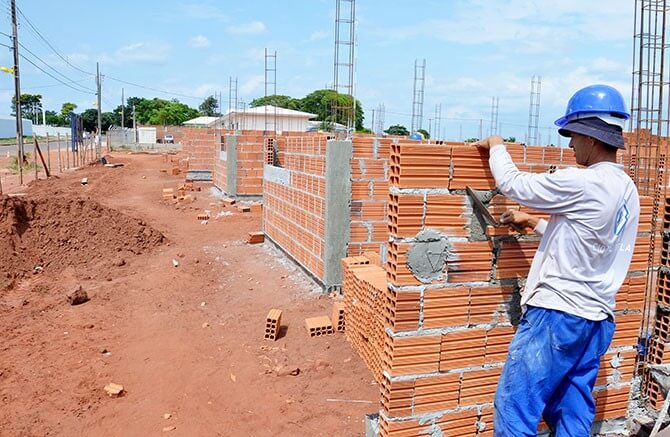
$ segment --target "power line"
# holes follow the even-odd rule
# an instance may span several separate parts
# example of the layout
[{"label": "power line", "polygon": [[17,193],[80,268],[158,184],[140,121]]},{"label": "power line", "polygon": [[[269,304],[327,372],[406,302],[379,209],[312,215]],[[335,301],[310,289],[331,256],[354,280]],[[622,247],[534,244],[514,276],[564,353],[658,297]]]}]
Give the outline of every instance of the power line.
[{"label": "power line", "polygon": [[[56,69],[33,52],[31,51],[22,44],[19,41],[19,46],[22,48],[34,57],[56,73],[63,77],[69,83],[71,83],[75,81],[71,78],[65,75]],[[92,89],[88,89],[84,87],[81,87],[82,89],[87,91],[94,92]]]},{"label": "power line", "polygon": [[47,71],[43,69],[28,58],[26,57],[22,54],[20,54],[20,57],[24,59],[24,60],[28,62],[36,68],[49,76],[58,82],[76,91],[86,94],[94,94],[93,92],[85,91],[82,90],[74,87],[58,78]]},{"label": "power line", "polygon": [[170,95],[187,98],[197,100],[203,100],[203,98],[201,97],[192,96],[173,92],[163,90],[151,87],[146,86],[139,84],[123,80],[107,75],[103,76],[114,81],[125,84],[148,90]]},{"label": "power line", "polygon": [[37,29],[28,18],[21,10],[17,5],[17,9],[19,13],[25,20],[32,29],[43,42],[60,58],[69,66],[83,73],[93,76],[95,76],[95,74],[84,70],[78,67],[71,63],[62,55],[60,53]]},{"label": "power line", "polygon": [[[27,90],[40,89],[45,88],[58,87],[62,85],[61,83],[57,83],[59,84],[41,85],[25,87],[22,87],[22,89]],[[66,82],[71,84],[74,83],[79,83],[90,80],[88,79],[83,79],[75,81],[68,82]],[[0,91],[13,91],[13,88],[0,88]]]}]

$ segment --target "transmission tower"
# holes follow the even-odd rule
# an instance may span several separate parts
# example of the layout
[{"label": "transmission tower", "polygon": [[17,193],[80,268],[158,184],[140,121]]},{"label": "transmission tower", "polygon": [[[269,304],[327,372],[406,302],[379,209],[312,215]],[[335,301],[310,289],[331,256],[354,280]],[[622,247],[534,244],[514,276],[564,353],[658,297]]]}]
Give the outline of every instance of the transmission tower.
[{"label": "transmission tower", "polygon": [[441,138],[440,134],[441,118],[441,104],[436,104],[435,107],[435,118],[434,131],[430,133],[432,138],[436,140]]},{"label": "transmission tower", "polygon": [[531,79],[530,101],[529,112],[528,131],[526,141],[526,145],[538,145],[539,139],[538,137],[539,131],[538,127],[539,123],[540,99],[541,87],[541,76],[533,75]]},{"label": "transmission tower", "polygon": [[277,128],[276,122],[277,118],[277,109],[276,105],[272,105],[272,108],[269,107],[267,100],[267,96],[276,95],[276,72],[277,52],[269,53],[267,48],[265,48],[265,95],[266,104],[264,106],[264,124],[265,122],[264,133],[266,134],[270,132],[276,132]]},{"label": "transmission tower", "polygon": [[333,88],[337,93],[349,96],[348,100],[341,102],[337,98],[333,104],[332,117],[333,124],[341,119],[346,125],[347,133],[351,132],[355,122],[354,74],[355,22],[355,0],[336,0],[335,42],[334,65],[334,77]]},{"label": "transmission tower", "polygon": [[499,104],[499,97],[492,97],[491,111],[490,130],[489,128],[490,135],[498,135],[498,126]]},{"label": "transmission tower", "polygon": [[383,133],[385,121],[385,105],[382,103],[380,103],[377,109],[374,129],[374,133],[380,137]]},{"label": "transmission tower", "polygon": [[424,94],[425,76],[426,61],[424,58],[420,65],[416,59],[414,65],[414,75],[413,98],[412,110],[411,133],[413,133],[422,128]]}]

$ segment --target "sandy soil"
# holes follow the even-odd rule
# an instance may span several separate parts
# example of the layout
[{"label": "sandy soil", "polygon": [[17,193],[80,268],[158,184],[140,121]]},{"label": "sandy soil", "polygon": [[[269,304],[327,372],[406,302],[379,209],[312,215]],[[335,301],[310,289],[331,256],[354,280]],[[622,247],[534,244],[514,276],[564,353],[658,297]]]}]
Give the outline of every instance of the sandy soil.
[{"label": "sandy soil", "polygon": [[[50,198],[95,202],[164,235],[164,241],[136,253],[118,247],[120,239],[96,238],[97,232],[128,232],[101,222],[91,238],[98,250],[85,260],[67,252],[78,250],[68,246],[57,256],[70,262],[48,264],[38,273],[29,272],[0,294],[0,436],[88,435],[107,436],[171,435],[180,436],[362,436],[364,414],[378,410],[378,387],[342,334],[310,339],[304,329],[304,317],[330,314],[332,301],[320,293],[320,288],[270,244],[246,245],[247,232],[261,229],[259,213],[240,213],[234,208],[209,205],[216,200],[205,185],[192,206],[180,207],[161,201],[161,188],[176,187],[183,179],[159,171],[170,167],[161,155],[132,155],[121,153],[112,156],[126,166],[113,169],[96,166],[64,173],[20,188],[16,177],[0,172],[5,193],[23,193],[26,201],[43,202]],[[284,336],[275,342],[263,340],[265,314],[273,307],[283,309]],[[91,300],[75,307],[68,303],[65,294],[80,284]],[[125,386],[124,396],[111,399],[103,389],[110,381]],[[203,224],[195,218],[205,208],[216,217]],[[297,376],[286,375],[295,368],[301,369]],[[6,168],[6,158],[0,158],[0,168]],[[82,213],[78,220],[92,220]],[[79,184],[87,176],[88,186]],[[40,244],[53,244],[43,238]]]}]

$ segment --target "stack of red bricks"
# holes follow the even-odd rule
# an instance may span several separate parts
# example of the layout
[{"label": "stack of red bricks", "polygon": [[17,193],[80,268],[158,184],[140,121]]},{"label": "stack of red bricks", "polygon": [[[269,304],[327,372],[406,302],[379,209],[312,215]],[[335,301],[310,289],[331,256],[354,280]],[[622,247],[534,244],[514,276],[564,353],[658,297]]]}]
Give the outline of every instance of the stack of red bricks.
[{"label": "stack of red bricks", "polygon": [[382,354],[385,338],[384,332],[386,305],[386,272],[381,266],[374,264],[365,256],[356,256],[342,259],[342,265],[344,281],[343,285],[346,323],[345,334],[374,376],[375,380],[380,384],[382,383]]},{"label": "stack of red bricks", "polygon": [[327,140],[325,136],[289,137],[281,138],[280,155],[282,167],[288,174],[288,184],[265,180],[263,218],[266,235],[317,278],[322,279],[324,272],[324,247],[325,229],[324,225],[325,203],[325,159]]},{"label": "stack of red bricks", "polygon": [[[400,141],[392,145],[390,158],[389,239],[386,267],[387,275],[385,335],[383,357],[382,409],[380,413],[381,436],[409,436],[431,434],[467,436],[493,436],[492,412],[495,389],[514,329],[512,322],[518,315],[510,311],[514,295],[518,293],[539,243],[535,236],[519,236],[509,232],[483,239],[470,234],[472,207],[463,190],[467,186],[482,190],[493,189],[495,183],[488,168],[488,154],[472,147],[449,145],[425,145]],[[643,219],[651,215],[651,199],[643,198],[641,223],[630,272],[619,294],[616,315],[617,327],[611,347],[605,354],[595,393],[597,421],[626,416],[641,321],[649,243],[648,223]],[[407,266],[407,252],[417,242],[416,233],[425,229],[435,229],[449,240],[450,250],[444,275],[430,283],[420,282]],[[510,145],[509,150],[519,167],[527,171],[542,172],[573,163],[571,150]],[[497,197],[489,207],[495,212],[508,207],[520,207],[506,199]],[[355,317],[348,320],[347,331],[365,329]]]}]

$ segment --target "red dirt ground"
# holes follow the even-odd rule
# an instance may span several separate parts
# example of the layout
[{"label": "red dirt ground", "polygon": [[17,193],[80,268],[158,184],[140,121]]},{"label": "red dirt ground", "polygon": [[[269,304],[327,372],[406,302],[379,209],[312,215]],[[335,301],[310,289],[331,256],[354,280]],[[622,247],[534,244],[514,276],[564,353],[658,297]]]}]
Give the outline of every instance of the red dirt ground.
[{"label": "red dirt ground", "polygon": [[[4,193],[26,193],[19,198],[0,200],[0,205],[29,206],[30,227],[21,235],[7,233],[15,221],[0,210],[0,272],[11,272],[0,290],[0,436],[144,435],[205,436],[362,436],[364,415],[378,410],[379,392],[373,378],[341,334],[310,339],[304,329],[304,317],[330,314],[332,303],[308,277],[268,243],[252,246],[245,243],[248,232],[260,230],[261,216],[209,204],[215,201],[205,186],[193,205],[178,208],[161,200],[161,188],[176,187],[183,179],[158,171],[171,166],[159,155],[133,155],[118,153],[112,156],[126,166],[119,168],[87,167],[19,188],[16,177],[1,173]],[[284,336],[275,342],[263,340],[265,314],[273,307],[283,309]],[[64,294],[80,284],[92,300],[79,306],[69,306]],[[109,398],[102,388],[110,382],[122,384],[127,392],[120,398]],[[195,216],[204,209],[229,213],[202,224]],[[25,249],[8,253],[4,249],[11,244]],[[279,376],[299,367],[299,376]],[[35,259],[44,270],[34,274]],[[0,167],[6,168],[6,160],[0,159]],[[79,184],[87,176],[88,186]]]}]

